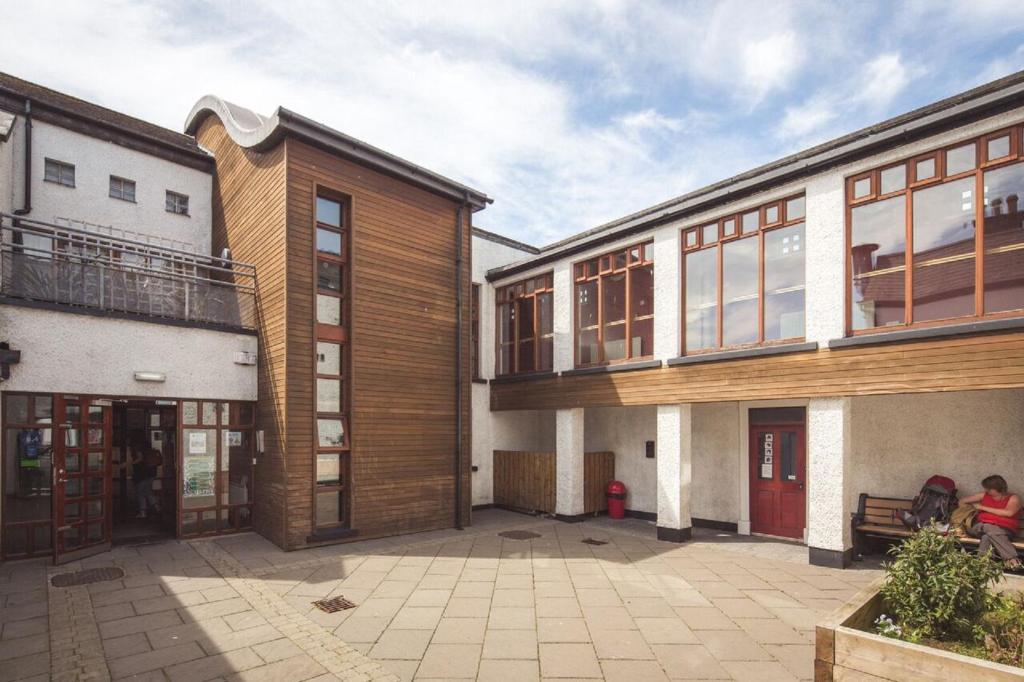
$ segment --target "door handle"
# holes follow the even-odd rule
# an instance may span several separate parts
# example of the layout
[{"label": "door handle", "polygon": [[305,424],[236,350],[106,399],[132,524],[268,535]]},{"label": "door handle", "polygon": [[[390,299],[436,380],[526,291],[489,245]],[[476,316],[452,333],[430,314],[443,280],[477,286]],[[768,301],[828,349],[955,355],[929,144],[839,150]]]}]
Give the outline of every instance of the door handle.
[{"label": "door handle", "polygon": [[804,491],[804,482],[799,482],[798,485],[798,489],[802,491],[803,489]]}]

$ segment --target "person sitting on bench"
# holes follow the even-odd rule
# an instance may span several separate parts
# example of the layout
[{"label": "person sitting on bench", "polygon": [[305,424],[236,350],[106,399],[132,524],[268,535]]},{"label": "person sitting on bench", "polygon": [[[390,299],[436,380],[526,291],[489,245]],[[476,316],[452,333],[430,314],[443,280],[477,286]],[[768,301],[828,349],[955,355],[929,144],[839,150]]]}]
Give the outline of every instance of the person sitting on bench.
[{"label": "person sitting on bench", "polygon": [[980,538],[978,553],[983,556],[994,549],[996,554],[1006,565],[1009,570],[1019,570],[1022,565],[1012,541],[1019,531],[1019,517],[1021,510],[1021,501],[1018,495],[1008,492],[1008,487],[1004,477],[997,475],[987,476],[981,483],[984,492],[962,498],[959,503],[973,505],[978,512],[974,523],[969,532],[973,537]]}]

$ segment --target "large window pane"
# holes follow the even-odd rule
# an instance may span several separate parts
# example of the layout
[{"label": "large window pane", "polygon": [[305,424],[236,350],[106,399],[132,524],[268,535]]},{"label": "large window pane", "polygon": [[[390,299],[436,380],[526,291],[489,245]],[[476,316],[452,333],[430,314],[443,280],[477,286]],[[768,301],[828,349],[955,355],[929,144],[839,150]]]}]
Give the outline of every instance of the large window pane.
[{"label": "large window pane", "polygon": [[316,479],[318,485],[331,485],[335,486],[341,484],[341,471],[340,467],[341,455],[337,453],[332,454],[317,454]]},{"label": "large window pane", "polygon": [[341,226],[341,206],[339,202],[321,197],[317,197],[316,204],[316,219],[318,222],[334,226]]},{"label": "large window pane", "polygon": [[320,294],[316,296],[317,310],[317,321],[322,324],[341,325],[341,300],[337,297]]},{"label": "large window pane", "polygon": [[758,341],[758,240],[754,238],[747,238],[723,244],[723,346],[754,343]]},{"label": "large window pane", "polygon": [[604,361],[614,361],[626,358],[625,331],[626,303],[626,277],[625,273],[602,277],[602,300],[604,331]]},{"label": "large window pane", "polygon": [[906,232],[905,197],[901,195],[886,200],[852,208],[851,243],[851,299],[852,303],[851,320],[853,329],[864,329],[904,323],[905,301]]},{"label": "large window pane", "polygon": [[211,507],[216,505],[215,486],[217,443],[217,429],[182,429],[183,444],[182,493],[182,508],[194,508]]},{"label": "large window pane", "polygon": [[974,193],[975,179],[971,177],[915,191],[913,198],[913,233],[914,255],[913,290],[913,318],[915,322],[960,317],[974,314],[975,273],[974,254],[975,246]]},{"label": "large window pane", "polygon": [[[5,522],[34,521],[46,521],[51,519],[51,473],[53,449],[51,428],[16,429],[8,428],[4,434],[4,468]],[[10,396],[7,400],[8,407],[11,402]]]},{"label": "large window pane", "polygon": [[539,361],[537,369],[542,371],[551,370],[553,366],[553,293],[546,293],[537,295],[537,310],[539,329]]},{"label": "large window pane", "polygon": [[653,303],[654,291],[653,266],[645,266],[635,268],[629,271],[630,281],[630,295],[631,327],[630,356],[634,358],[648,356],[653,354]]},{"label": "large window pane", "polygon": [[317,251],[340,256],[341,252],[342,237],[340,233],[332,230],[328,230],[321,228],[317,228],[316,233]]},{"label": "large window pane", "polygon": [[504,303],[498,307],[498,333],[499,345],[497,363],[497,375],[507,374],[513,371],[512,360],[515,315],[512,303]]},{"label": "large window pane", "polygon": [[342,266],[338,263],[322,260],[318,260],[317,269],[318,288],[341,293],[342,291]]},{"label": "large window pane", "polygon": [[317,411],[321,412],[336,413],[341,412],[341,381],[336,379],[331,379],[317,378],[316,382],[317,392]]},{"label": "large window pane", "polygon": [[318,438],[319,446],[324,448],[337,447],[342,447],[345,443],[345,437],[342,420],[332,418],[328,419],[322,418],[317,420],[318,430]]},{"label": "large window pane", "polygon": [[1024,209],[1019,202],[1024,190],[1024,164],[1016,164],[985,173],[984,266],[984,305],[986,313],[1024,309]]},{"label": "large window pane", "polygon": [[685,343],[686,351],[692,351],[713,348],[717,343],[717,248],[686,254],[685,267],[685,308],[686,324]]},{"label": "large window pane", "polygon": [[252,433],[250,429],[230,430],[224,429],[222,433],[222,460],[227,460],[228,474],[228,481],[227,490],[222,492],[222,496],[226,494],[228,504],[243,504],[252,502]]},{"label": "large window pane", "polygon": [[344,522],[343,514],[342,493],[333,491],[317,492],[316,499],[316,517],[317,525],[335,525]]},{"label": "large window pane", "polygon": [[318,374],[341,375],[341,345],[334,343],[318,341],[316,345],[317,349],[317,364],[316,371]]},{"label": "large window pane", "polygon": [[764,273],[765,285],[764,337],[766,341],[804,337],[805,302],[804,224],[770,231],[764,234]]},{"label": "large window pane", "polygon": [[578,338],[578,360],[581,365],[591,364],[599,361],[598,336],[598,309],[597,305],[598,297],[597,293],[598,285],[596,281],[580,283],[577,287],[577,294],[576,317],[579,331]]}]

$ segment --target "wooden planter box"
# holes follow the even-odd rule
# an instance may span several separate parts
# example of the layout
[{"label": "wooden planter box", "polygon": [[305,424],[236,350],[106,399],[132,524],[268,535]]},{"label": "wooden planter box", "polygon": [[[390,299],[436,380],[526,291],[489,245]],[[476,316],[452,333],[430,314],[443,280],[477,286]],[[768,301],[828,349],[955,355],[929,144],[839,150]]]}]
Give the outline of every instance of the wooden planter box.
[{"label": "wooden planter box", "polygon": [[[885,577],[878,579],[816,626],[815,681],[820,682],[853,680],[862,681],[915,682],[928,679],[1024,682],[1024,669],[991,662],[921,645],[909,643],[867,632],[860,628],[873,628],[873,623],[885,610],[879,590]],[[996,590],[1024,590],[1024,579],[1008,576]]]}]

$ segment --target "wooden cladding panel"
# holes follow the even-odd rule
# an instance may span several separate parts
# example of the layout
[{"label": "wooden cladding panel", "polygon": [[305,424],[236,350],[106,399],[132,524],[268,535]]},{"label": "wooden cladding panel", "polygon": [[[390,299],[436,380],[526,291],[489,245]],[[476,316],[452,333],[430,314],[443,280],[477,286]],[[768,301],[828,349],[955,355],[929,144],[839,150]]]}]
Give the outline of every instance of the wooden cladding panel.
[{"label": "wooden cladding panel", "polygon": [[[351,303],[350,307],[351,365],[349,371],[352,486],[352,524],[361,538],[449,527],[454,523],[454,460],[456,439],[455,376],[456,333],[455,278],[455,239],[456,203],[291,138],[287,142],[289,296],[288,365],[289,444],[295,449],[294,468],[288,469],[292,509],[289,520],[289,546],[302,546],[312,527],[311,498],[314,404],[312,320],[314,315],[312,221],[316,185],[349,197],[351,232]],[[469,356],[470,258],[470,217],[468,209],[463,214],[463,432],[463,523],[470,522],[470,360]]]},{"label": "wooden cladding panel", "polygon": [[584,512],[589,514],[607,510],[607,498],[605,492],[608,482],[615,479],[615,452],[586,452],[584,458]]},{"label": "wooden cladding panel", "polygon": [[258,455],[254,478],[254,501],[253,520],[255,529],[278,544],[284,544],[287,495],[286,485],[287,445],[285,438],[285,397],[287,312],[285,302],[285,181],[284,144],[263,153],[240,149],[230,138],[217,118],[212,116],[204,121],[197,132],[198,143],[213,152],[216,163],[213,199],[212,244],[214,253],[230,247],[233,258],[256,266],[259,340],[257,424],[264,432],[266,453]]},{"label": "wooden cladding panel", "polygon": [[552,452],[532,452],[495,450],[493,454],[493,493],[495,505],[529,511],[537,511],[555,514],[556,494],[556,454]]},{"label": "wooden cladding panel", "polygon": [[526,382],[491,385],[491,409],[556,409],[574,407],[613,406],[803,398],[975,390],[1024,387],[1024,333],[1017,332],[839,349],[669,367],[618,373],[561,377]]}]

